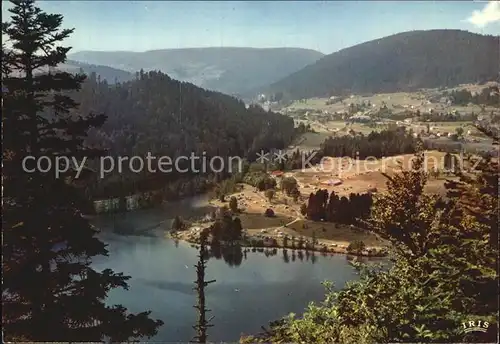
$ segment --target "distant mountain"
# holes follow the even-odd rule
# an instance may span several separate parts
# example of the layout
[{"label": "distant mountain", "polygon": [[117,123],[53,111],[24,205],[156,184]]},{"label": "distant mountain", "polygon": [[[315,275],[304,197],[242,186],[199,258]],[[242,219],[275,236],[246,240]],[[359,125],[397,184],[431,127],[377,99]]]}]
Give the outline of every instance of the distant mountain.
[{"label": "distant mountain", "polygon": [[499,75],[499,37],[481,35],[459,30],[430,30],[406,32],[367,42],[335,52],[265,88],[254,90],[260,93],[271,93],[282,92],[288,98],[295,99],[334,95],[401,91],[422,88],[433,88],[443,86],[453,86],[464,83],[482,82],[497,79]]},{"label": "distant mountain", "polygon": [[68,72],[73,73],[77,73],[81,70],[88,75],[94,73],[102,79],[106,81],[111,84],[116,82],[114,81],[123,82],[131,80],[136,76],[131,73],[123,70],[113,68],[108,66],[98,65],[89,64],[71,60],[67,60],[66,63],[59,65],[58,69]]},{"label": "distant mountain", "polygon": [[134,73],[141,69],[145,71],[158,70],[168,74],[171,78],[192,83],[201,87],[233,95],[238,95],[261,86],[268,85],[318,60],[324,55],[317,51],[298,48],[240,48],[215,47],[207,48],[170,49],[141,52],[119,51],[84,51],[68,54],[70,59],[92,64],[104,65]]}]

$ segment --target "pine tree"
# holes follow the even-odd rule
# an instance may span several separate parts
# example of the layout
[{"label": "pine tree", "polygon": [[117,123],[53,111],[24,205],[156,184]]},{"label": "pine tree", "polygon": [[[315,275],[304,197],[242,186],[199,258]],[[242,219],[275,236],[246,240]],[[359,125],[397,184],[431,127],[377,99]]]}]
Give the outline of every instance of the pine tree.
[{"label": "pine tree", "polygon": [[424,169],[424,154],[422,150],[414,155],[411,168],[393,176],[385,175],[387,179],[387,192],[376,199],[371,211],[371,219],[364,223],[371,230],[392,243],[399,254],[409,257],[420,256],[426,253],[434,235],[437,230],[432,224],[437,223],[441,215],[440,204],[440,199],[437,195],[424,194],[424,187],[428,178],[427,173]]},{"label": "pine tree", "polygon": [[180,216],[175,216],[172,222],[171,229],[173,231],[178,231],[183,229],[184,225],[184,224]]},{"label": "pine tree", "polygon": [[105,300],[107,293],[117,287],[127,288],[128,277],[108,269],[98,272],[91,267],[92,256],[107,255],[106,245],[95,237],[96,231],[81,214],[87,203],[78,189],[65,178],[56,178],[54,171],[27,173],[23,170],[22,163],[25,156],[48,156],[54,164],[56,155],[64,155],[79,159],[96,157],[103,152],[85,148],[83,142],[89,128],[101,126],[106,117],[90,115],[84,117],[78,114],[75,101],[59,93],[64,90],[78,90],[84,76],[52,71],[51,69],[64,62],[69,48],[57,45],[74,31],[60,28],[63,20],[62,15],[45,13],[31,0],[12,1],[11,21],[2,25],[2,32],[10,44],[2,60],[2,85],[8,90],[3,94],[2,121],[4,138],[3,171],[4,200],[2,208],[3,242],[3,327],[6,340],[26,339],[32,341],[100,341],[107,337],[114,341],[124,341],[130,338],[155,335],[162,322],[150,320],[148,312],[130,315],[122,305],[106,306]]},{"label": "pine tree", "polygon": [[238,204],[237,200],[235,196],[231,196],[229,204],[229,207],[233,213],[236,213],[238,210]]}]

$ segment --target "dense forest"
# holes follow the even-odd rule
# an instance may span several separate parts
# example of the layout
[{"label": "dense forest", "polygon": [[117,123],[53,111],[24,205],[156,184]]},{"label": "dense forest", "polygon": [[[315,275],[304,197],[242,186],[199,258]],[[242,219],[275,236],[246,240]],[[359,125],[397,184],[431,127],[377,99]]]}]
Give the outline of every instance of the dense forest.
[{"label": "dense forest", "polygon": [[[282,115],[265,111],[261,107],[252,105],[247,108],[241,100],[216,92],[208,91],[191,84],[177,81],[160,72],[146,72],[140,71],[133,81],[112,85],[92,74],[73,97],[80,105],[79,111],[86,113],[106,113],[107,120],[102,127],[91,132],[87,141],[92,145],[107,149],[111,156],[136,156],[145,157],[149,151],[153,157],[168,156],[172,158],[194,154],[198,157],[206,156],[207,160],[215,156],[228,157],[235,156],[254,161],[256,153],[263,149],[267,151],[272,148],[280,149],[286,147],[294,137],[296,132],[292,119]],[[165,193],[166,197],[191,194],[202,191],[208,182],[225,178],[229,166],[225,166],[225,171],[217,174],[211,173],[207,167],[207,173],[178,173],[174,170],[170,173],[130,173],[125,166],[122,174],[109,174],[106,179],[97,182],[97,187],[91,192],[95,196],[115,196],[167,186]],[[189,167],[189,161],[180,163],[181,169]]]},{"label": "dense forest", "polygon": [[298,99],[346,94],[397,92],[422,88],[450,87],[464,83],[473,83],[497,80],[499,72],[498,62],[500,49],[498,37],[481,35],[459,30],[431,30],[405,32],[353,46],[326,56],[316,62],[262,90],[265,93],[283,92],[286,98]]},{"label": "dense forest", "polygon": [[480,92],[473,93],[466,89],[454,90],[448,93],[446,92],[442,95],[448,95],[451,99],[453,104],[466,106],[470,103],[480,105],[496,106],[496,107],[500,106],[500,94],[498,86],[492,86],[483,88]]}]

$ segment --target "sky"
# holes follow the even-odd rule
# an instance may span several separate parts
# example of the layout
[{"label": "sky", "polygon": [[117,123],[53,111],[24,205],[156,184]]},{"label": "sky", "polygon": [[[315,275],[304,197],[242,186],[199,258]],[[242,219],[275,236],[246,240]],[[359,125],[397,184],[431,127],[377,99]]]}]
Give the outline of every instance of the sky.
[{"label": "sky", "polygon": [[[435,29],[460,29],[485,34],[500,35],[500,2],[444,1],[358,1],[237,1],[200,1],[51,1],[39,1],[38,6],[48,13],[61,13],[64,17],[63,27],[75,28],[75,32],[65,43],[73,47],[72,52],[87,50],[126,51],[142,51],[172,48],[207,47],[296,47],[312,49],[328,54],[353,45],[404,31]],[[5,22],[9,4],[2,1],[2,17]]]}]

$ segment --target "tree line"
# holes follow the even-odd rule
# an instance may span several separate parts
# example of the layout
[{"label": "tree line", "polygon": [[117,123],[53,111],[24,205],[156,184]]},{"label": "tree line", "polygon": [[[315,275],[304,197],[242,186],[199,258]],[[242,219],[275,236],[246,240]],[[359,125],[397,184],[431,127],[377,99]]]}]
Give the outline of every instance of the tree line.
[{"label": "tree line", "polygon": [[327,138],[320,148],[319,152],[312,161],[319,162],[322,156],[339,157],[347,157],[363,159],[369,156],[380,158],[388,156],[411,153],[415,152],[415,149],[417,141],[410,132],[406,132],[404,128],[396,128],[371,133],[367,135],[361,133],[354,135],[336,136]]},{"label": "tree line", "polygon": [[324,189],[320,189],[315,193],[310,194],[307,204],[302,206],[301,211],[309,219],[315,221],[325,221],[346,224],[357,224],[359,219],[365,219],[370,215],[370,211],[373,201],[372,195],[370,193],[360,194],[351,193],[348,197],[343,196],[341,197],[333,191],[328,196],[328,190]]},{"label": "tree line", "polygon": [[466,89],[454,90],[450,92],[445,92],[444,95],[448,95],[451,99],[454,105],[460,105],[465,106],[470,103],[478,105],[482,105],[498,107],[500,103],[500,95],[498,86],[488,86],[490,87],[485,87],[479,92],[475,92],[474,94],[470,91]]}]

